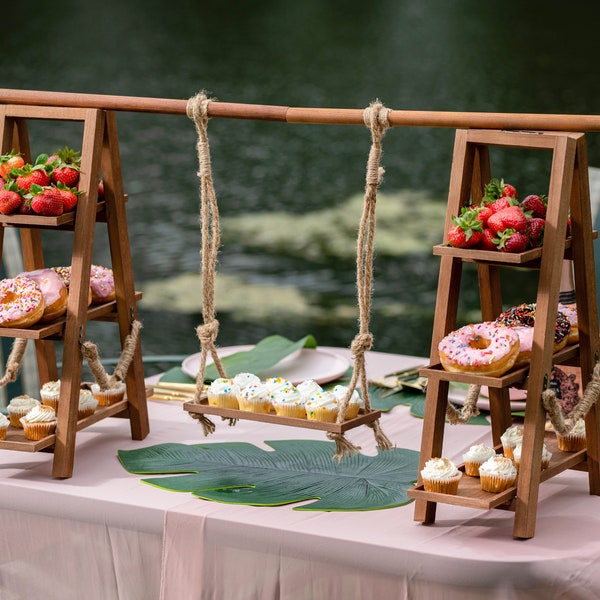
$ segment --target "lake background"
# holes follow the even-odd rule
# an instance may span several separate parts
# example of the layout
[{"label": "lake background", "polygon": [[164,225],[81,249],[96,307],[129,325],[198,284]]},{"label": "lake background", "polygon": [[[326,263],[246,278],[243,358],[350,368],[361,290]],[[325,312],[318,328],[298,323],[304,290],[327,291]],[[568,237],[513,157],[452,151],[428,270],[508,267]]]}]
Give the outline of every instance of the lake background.
[{"label": "lake background", "polygon": [[[4,26],[0,42],[4,57],[0,87],[184,99],[203,89],[220,101],[290,106],[363,108],[376,98],[392,109],[454,111],[597,114],[600,5],[591,2],[570,10],[561,2],[405,0],[375,2],[259,0],[246,2],[129,0],[85,3],[63,0],[59,11],[52,5],[11,5],[11,23],[28,23],[26,28]],[[295,339],[312,332],[320,345],[349,345],[357,329],[355,244],[371,135],[361,126],[305,125],[214,119],[208,123],[214,179],[220,209],[223,241],[218,268],[217,317],[221,324],[218,345],[251,344],[274,332]],[[145,294],[139,309],[145,356],[188,355],[200,350],[194,329],[201,321],[199,204],[195,128],[187,117],[118,112],[121,155],[136,284]],[[439,264],[430,247],[441,240],[455,131],[430,128],[393,128],[384,136],[382,165],[387,169],[378,200],[375,272],[371,325],[375,350],[427,356],[429,352]],[[510,152],[493,157],[493,175],[515,184],[522,195],[548,192],[548,166],[544,152]],[[31,128],[33,154],[77,144],[77,132],[42,123]],[[505,283],[505,303],[535,300],[535,275],[512,271]],[[120,352],[114,326],[90,322],[87,336],[97,342],[102,356],[111,358]],[[70,235],[44,232],[48,266],[70,262]],[[465,273],[460,319],[464,321],[479,319],[475,271]],[[103,229],[98,227],[94,261],[111,264]],[[600,146],[597,133],[588,135],[589,165],[600,166]]]}]

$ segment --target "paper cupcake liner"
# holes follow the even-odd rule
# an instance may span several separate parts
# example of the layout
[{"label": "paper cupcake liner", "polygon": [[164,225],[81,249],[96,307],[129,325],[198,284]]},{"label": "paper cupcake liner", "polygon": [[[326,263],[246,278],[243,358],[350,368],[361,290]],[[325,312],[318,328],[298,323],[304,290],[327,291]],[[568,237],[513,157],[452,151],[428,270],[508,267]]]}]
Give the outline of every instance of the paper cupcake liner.
[{"label": "paper cupcake liner", "polygon": [[4,427],[0,428],[0,440],[6,440],[7,434],[7,427]]},{"label": "paper cupcake liner", "polygon": [[95,413],[95,408],[91,407],[90,408],[82,409],[78,409],[78,419],[82,419],[92,415]]},{"label": "paper cupcake liner", "polygon": [[98,402],[98,406],[102,406],[104,407],[113,405],[123,400],[125,394],[126,388],[124,383],[117,388],[105,390],[101,390],[95,383],[92,387],[92,393]]},{"label": "paper cupcake liner", "polygon": [[271,414],[273,411],[273,406],[270,400],[266,399],[246,400],[242,400],[238,399],[240,409],[247,412],[251,412],[263,414]]},{"label": "paper cupcake liner", "polygon": [[425,491],[455,495],[457,494],[459,483],[463,473],[459,473],[451,478],[436,480],[423,478],[423,483]]},{"label": "paper cupcake liner", "polygon": [[516,445],[511,446],[507,445],[503,445],[503,455],[507,458],[514,459],[514,450],[516,446]]},{"label": "paper cupcake liner", "polygon": [[335,423],[337,419],[338,411],[324,408],[313,408],[307,410],[307,418],[311,420],[330,423]]},{"label": "paper cupcake liner", "polygon": [[239,405],[238,400],[236,396],[231,394],[212,394],[208,393],[208,404],[211,406],[233,409],[239,409]]},{"label": "paper cupcake liner", "polygon": [[582,450],[586,448],[586,439],[585,434],[581,435],[568,435],[564,436],[557,434],[558,449],[562,451],[569,452],[574,452]]},{"label": "paper cupcake liner", "polygon": [[20,419],[28,413],[30,409],[27,409],[18,411],[10,410],[8,412],[8,417],[12,427],[23,429],[23,425]]},{"label": "paper cupcake liner", "polygon": [[503,477],[495,475],[487,475],[480,472],[480,479],[482,492],[483,491],[495,493],[501,492],[513,486],[516,481],[516,477],[512,476],[507,477]]},{"label": "paper cupcake liner", "polygon": [[469,461],[464,461],[465,474],[474,477],[479,477],[479,468],[483,461],[479,462]]},{"label": "paper cupcake liner", "polygon": [[42,405],[50,406],[51,407],[56,411],[58,407],[58,398],[53,398],[45,397],[41,396],[41,401]]},{"label": "paper cupcake liner", "polygon": [[34,441],[40,440],[55,432],[56,422],[53,422],[39,422],[31,423],[23,422],[23,426],[25,438]]},{"label": "paper cupcake liner", "polygon": [[274,409],[277,415],[283,417],[306,419],[308,414],[304,405],[292,404],[284,404],[275,404]]}]

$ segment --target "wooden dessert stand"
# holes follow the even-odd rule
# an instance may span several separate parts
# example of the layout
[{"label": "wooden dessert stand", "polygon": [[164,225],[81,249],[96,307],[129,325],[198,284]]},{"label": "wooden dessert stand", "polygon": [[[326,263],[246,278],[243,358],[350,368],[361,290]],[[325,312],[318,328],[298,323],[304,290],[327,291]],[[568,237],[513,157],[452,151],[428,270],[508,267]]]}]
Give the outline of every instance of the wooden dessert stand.
[{"label": "wooden dessert stand", "polygon": [[[52,322],[25,329],[0,328],[1,337],[34,339],[40,383],[59,379],[54,341],[63,341],[60,400],[58,404],[56,433],[39,441],[28,441],[21,431],[9,428],[6,441],[0,441],[0,448],[33,452],[48,449],[54,452],[52,475],[56,478],[69,478],[72,474],[74,461],[76,432],[106,417],[117,416],[130,418],[132,439],[144,439],[149,430],[141,349],[139,342],[126,377],[127,394],[123,401],[108,407],[99,407],[95,414],[78,421],[77,416],[82,366],[80,342],[85,341],[86,321],[94,319],[118,323],[122,345],[130,332],[132,323],[137,317],[136,301],[142,296],[135,292],[119,154],[116,120],[113,112],[90,108],[1,105],[0,110],[1,153],[7,153],[13,148],[21,152],[27,162],[32,162],[27,120],[78,121],[83,123],[81,175],[79,187],[82,191],[76,211],[53,217],[33,215],[0,215],[0,260],[4,238],[4,227],[20,228],[24,269],[29,271],[45,267],[41,231],[46,229],[73,232],[72,271],[67,312],[65,316]],[[117,300],[88,308],[89,277],[92,261],[96,222],[106,222]],[[105,190],[104,201],[98,201],[98,183],[101,172]]]},{"label": "wooden dessert stand", "polygon": [[[484,184],[491,180],[490,147],[503,147],[548,150],[553,153],[548,195],[549,201],[543,246],[520,254],[458,249],[443,245],[436,246],[433,252],[441,257],[441,263],[431,350],[431,365],[421,371],[428,381],[419,471],[429,458],[443,456],[443,442],[449,381],[489,386],[492,439],[498,452],[502,452],[500,436],[512,423],[508,388],[526,386],[527,392],[522,451],[517,485],[503,492],[494,494],[481,491],[478,478],[463,476],[456,496],[425,492],[420,480],[408,495],[416,499],[414,519],[426,523],[435,522],[436,504],[440,502],[482,509],[507,508],[515,512],[513,535],[517,538],[530,538],[534,536],[539,484],[566,469],[574,468],[588,471],[590,494],[600,495],[600,432],[596,405],[586,416],[587,451],[567,453],[558,450],[554,433],[545,432],[546,415],[540,395],[548,386],[553,364],[580,364],[583,389],[588,384],[599,354],[599,338],[592,227],[589,193],[587,154],[584,133],[516,132],[488,130],[457,130],[456,135],[445,229],[446,236],[453,216],[459,214],[461,207],[480,200],[484,192]],[[490,377],[446,372],[440,365],[437,347],[442,338],[457,327],[461,274],[464,263],[475,263],[478,273],[482,321],[494,320],[503,310],[500,277],[500,268],[522,268],[538,270],[537,312],[530,366],[513,370],[501,377]],[[580,336],[578,343],[553,354],[554,324],[560,289],[561,266],[565,257],[573,260]],[[549,468],[541,472],[541,455],[544,442],[553,455]],[[572,236],[566,238],[569,210]]]}]

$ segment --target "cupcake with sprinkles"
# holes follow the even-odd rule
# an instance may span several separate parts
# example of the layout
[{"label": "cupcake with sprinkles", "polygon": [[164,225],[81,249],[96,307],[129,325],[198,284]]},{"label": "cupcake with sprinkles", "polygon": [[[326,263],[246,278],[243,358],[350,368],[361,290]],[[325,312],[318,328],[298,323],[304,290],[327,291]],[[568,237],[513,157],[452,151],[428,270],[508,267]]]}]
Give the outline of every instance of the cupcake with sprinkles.
[{"label": "cupcake with sprinkles", "polygon": [[247,386],[260,384],[261,382],[260,378],[256,375],[251,373],[245,372],[241,372],[233,377],[233,381],[239,386],[240,390],[244,390]]},{"label": "cupcake with sprinkles", "polygon": [[[360,409],[363,404],[361,397],[358,390],[354,389],[348,401],[345,415],[345,419],[353,419],[357,417]],[[341,404],[348,394],[349,388],[339,384],[334,387],[332,391],[338,400],[339,403]]]},{"label": "cupcake with sprinkles", "polygon": [[306,403],[306,413],[309,420],[331,423],[336,422],[339,410],[339,401],[335,394],[328,389],[323,391],[314,393]]},{"label": "cupcake with sprinkles", "polygon": [[239,385],[235,383],[233,379],[229,378],[217,378],[211,382],[207,390],[208,404],[217,407],[235,409],[239,409],[239,405],[238,398],[240,391]]},{"label": "cupcake with sprinkles", "polygon": [[294,385],[290,385],[276,390],[270,393],[270,396],[273,408],[278,416],[297,418],[304,419],[307,417],[306,402],[298,389]]},{"label": "cupcake with sprinkles", "polygon": [[259,379],[259,383],[252,383],[241,389],[238,395],[238,403],[241,410],[255,413],[268,414],[273,412],[273,406],[266,387]]}]

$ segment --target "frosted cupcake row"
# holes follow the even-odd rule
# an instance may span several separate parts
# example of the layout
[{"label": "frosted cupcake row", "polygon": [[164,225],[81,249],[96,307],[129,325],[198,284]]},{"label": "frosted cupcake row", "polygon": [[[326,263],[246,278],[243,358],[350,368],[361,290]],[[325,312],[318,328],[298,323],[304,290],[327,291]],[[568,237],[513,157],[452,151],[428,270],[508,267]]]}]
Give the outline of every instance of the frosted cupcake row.
[{"label": "frosted cupcake row", "polygon": [[[263,380],[251,373],[243,372],[232,378],[219,378],[214,380],[207,389],[208,404],[212,406],[234,409],[251,412],[327,422],[336,422],[341,404],[350,392],[346,386],[337,385],[330,390],[323,389],[316,381],[309,379],[295,385],[290,381],[281,377],[271,377]],[[362,405],[360,394],[355,389],[348,400],[345,418],[351,419],[356,417]]]}]

